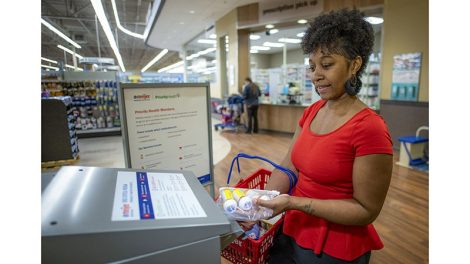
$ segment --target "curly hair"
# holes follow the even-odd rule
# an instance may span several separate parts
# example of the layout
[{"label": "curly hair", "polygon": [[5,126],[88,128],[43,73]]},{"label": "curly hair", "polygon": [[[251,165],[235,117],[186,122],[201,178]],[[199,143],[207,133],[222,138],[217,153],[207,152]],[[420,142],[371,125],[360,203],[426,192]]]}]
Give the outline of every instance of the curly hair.
[{"label": "curly hair", "polygon": [[301,44],[304,54],[311,54],[319,49],[328,53],[341,55],[351,60],[359,56],[362,58],[362,65],[356,74],[357,78],[357,85],[352,93],[348,92],[351,96],[358,93],[362,85],[360,78],[367,64],[374,45],[374,34],[372,26],[368,22],[364,20],[364,15],[356,9],[350,10],[346,9],[342,9],[324,14],[317,17],[311,22],[309,27],[306,31]]}]

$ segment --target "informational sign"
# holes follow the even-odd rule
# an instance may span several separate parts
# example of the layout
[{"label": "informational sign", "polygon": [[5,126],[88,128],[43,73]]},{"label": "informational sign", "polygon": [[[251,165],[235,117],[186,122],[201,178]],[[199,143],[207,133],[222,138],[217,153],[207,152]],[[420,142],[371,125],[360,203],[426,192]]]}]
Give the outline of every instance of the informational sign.
[{"label": "informational sign", "polygon": [[271,0],[267,1],[260,1],[258,11],[259,9],[259,23],[262,24],[273,22],[276,22],[300,18],[298,17],[310,18],[314,17],[319,14],[323,11],[323,0],[306,0],[302,1],[296,0]]},{"label": "informational sign", "polygon": [[79,63],[84,64],[99,64],[114,65],[115,63],[114,59],[113,58],[97,57],[84,57],[79,60]]},{"label": "informational sign", "polygon": [[120,101],[123,113],[123,136],[127,167],[137,169],[160,169],[192,171],[202,184],[211,183],[213,178],[211,132],[209,113],[209,87],[206,83],[192,84],[183,83],[179,84],[140,84],[120,83]]},{"label": "informational sign", "polygon": [[151,219],[173,219],[190,218],[207,217],[207,216],[183,175],[178,173],[161,173],[139,172],[119,171],[117,177],[112,214],[112,221],[148,220]]},{"label": "informational sign", "polygon": [[421,64],[421,53],[410,53],[404,54],[395,55],[394,58],[392,81],[391,99],[395,100],[417,101],[419,88],[419,83]]}]

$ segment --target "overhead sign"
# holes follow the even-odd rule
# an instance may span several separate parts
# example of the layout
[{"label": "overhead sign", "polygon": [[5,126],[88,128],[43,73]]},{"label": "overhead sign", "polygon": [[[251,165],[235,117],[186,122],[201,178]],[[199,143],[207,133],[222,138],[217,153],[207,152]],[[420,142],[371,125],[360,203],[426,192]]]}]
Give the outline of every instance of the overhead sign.
[{"label": "overhead sign", "polygon": [[323,0],[311,0],[307,1],[291,0],[271,0],[267,1],[263,1],[259,2],[259,23],[262,24],[274,22],[284,21],[292,19],[297,19],[304,18],[306,19],[314,17],[319,14],[323,11]]},{"label": "overhead sign", "polygon": [[84,64],[97,64],[114,65],[115,63],[115,62],[113,58],[97,57],[84,57],[80,59],[79,58],[79,63]]},{"label": "overhead sign", "polygon": [[202,184],[212,183],[213,176],[211,136],[211,131],[209,113],[209,85],[204,83],[193,84],[181,83],[136,84],[126,83],[120,83],[121,96],[120,101],[123,114],[123,136],[126,159],[126,166],[130,168],[150,170],[154,169],[185,170],[192,171]]}]

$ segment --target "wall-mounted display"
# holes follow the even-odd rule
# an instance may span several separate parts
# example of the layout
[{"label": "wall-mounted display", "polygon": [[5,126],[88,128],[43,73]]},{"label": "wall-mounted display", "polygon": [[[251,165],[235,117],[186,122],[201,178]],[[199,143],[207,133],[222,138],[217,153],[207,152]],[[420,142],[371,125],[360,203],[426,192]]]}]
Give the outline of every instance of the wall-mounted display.
[{"label": "wall-mounted display", "polygon": [[421,63],[422,53],[408,53],[406,54],[400,54],[394,56],[393,72],[392,81],[391,98],[394,100],[417,101],[418,97]]}]

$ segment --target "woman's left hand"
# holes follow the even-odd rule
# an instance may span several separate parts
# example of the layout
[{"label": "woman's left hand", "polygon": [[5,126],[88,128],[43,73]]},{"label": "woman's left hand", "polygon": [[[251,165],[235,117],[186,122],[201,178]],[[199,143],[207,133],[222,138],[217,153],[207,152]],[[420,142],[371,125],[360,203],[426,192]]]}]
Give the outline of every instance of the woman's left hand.
[{"label": "woman's left hand", "polygon": [[272,209],[273,211],[273,217],[285,211],[289,208],[290,202],[290,196],[286,194],[283,194],[278,196],[271,200],[267,200],[257,199],[254,201],[256,205]]}]

